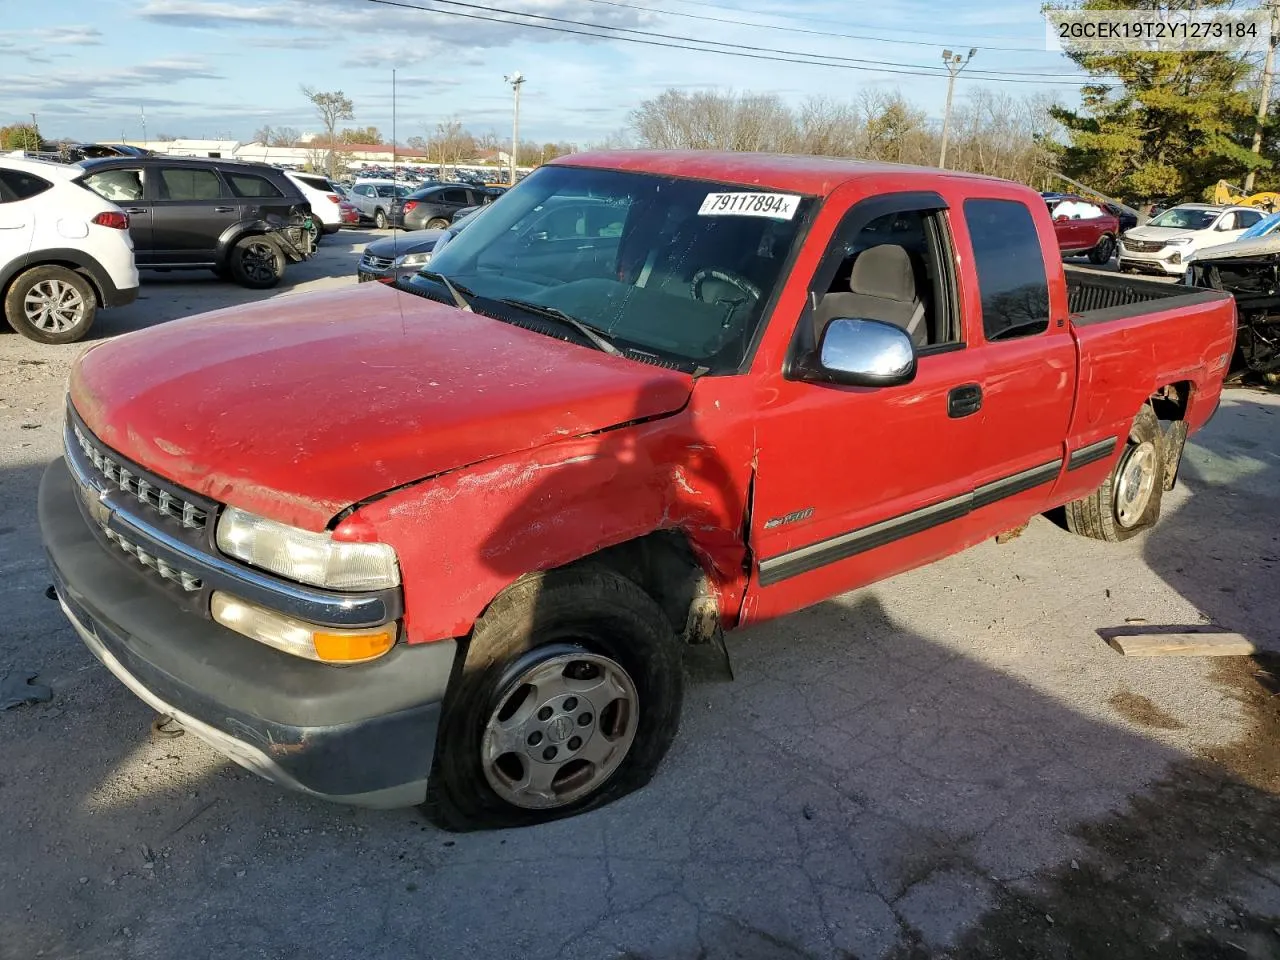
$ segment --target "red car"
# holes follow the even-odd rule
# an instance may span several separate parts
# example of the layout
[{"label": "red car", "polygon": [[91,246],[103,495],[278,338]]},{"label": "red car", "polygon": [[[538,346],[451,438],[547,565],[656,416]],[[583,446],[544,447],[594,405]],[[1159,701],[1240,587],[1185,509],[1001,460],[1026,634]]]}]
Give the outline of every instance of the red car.
[{"label": "red car", "polygon": [[1187,437],[1215,414],[1236,331],[1232,299],[1222,292],[1065,271],[1045,201],[1020,185],[956,173],[817,158],[686,152],[578,153],[539,168],[450,241],[411,279],[257,303],[99,343],[80,355],[71,376],[63,457],[50,464],[39,489],[39,520],[60,603],[85,644],[137,695],[256,773],[316,796],[379,807],[425,802],[437,820],[454,829],[531,824],[605,804],[649,781],[676,735],[683,695],[682,644],[703,642],[960,551],[1060,505],[1077,535],[1120,542],[1157,523]]},{"label": "red car", "polygon": [[1121,225],[1118,218],[1101,205],[1077,196],[1062,195],[1046,201],[1052,215],[1059,248],[1063,256],[1088,256],[1090,262],[1099,265],[1106,263],[1115,255]]},{"label": "red car", "polygon": [[343,199],[339,201],[339,210],[341,223],[345,226],[357,226],[360,222],[360,217],[358,208],[348,200]]}]

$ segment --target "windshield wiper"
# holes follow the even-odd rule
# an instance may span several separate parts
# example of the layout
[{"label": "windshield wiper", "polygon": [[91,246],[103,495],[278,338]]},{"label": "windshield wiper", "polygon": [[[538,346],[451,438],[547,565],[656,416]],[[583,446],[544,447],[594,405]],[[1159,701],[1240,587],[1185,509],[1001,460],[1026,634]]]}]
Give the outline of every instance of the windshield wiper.
[{"label": "windshield wiper", "polygon": [[500,298],[497,302],[524,310],[544,318],[558,321],[573,328],[603,352],[620,357],[623,353],[611,342],[606,337],[603,332],[564,312],[559,309],[515,298]]},{"label": "windshield wiper", "polygon": [[446,288],[458,308],[467,312],[474,312],[469,301],[464,294],[474,296],[471,290],[454,284],[448,277],[438,272],[427,270],[419,270],[418,275],[437,281]]}]

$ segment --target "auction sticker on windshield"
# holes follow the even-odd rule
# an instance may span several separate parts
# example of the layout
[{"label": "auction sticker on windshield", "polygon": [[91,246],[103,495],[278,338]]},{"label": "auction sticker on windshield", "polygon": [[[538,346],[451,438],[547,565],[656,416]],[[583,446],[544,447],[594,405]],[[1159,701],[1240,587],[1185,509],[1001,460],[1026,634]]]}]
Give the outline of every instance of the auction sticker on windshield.
[{"label": "auction sticker on windshield", "polygon": [[789,220],[793,218],[798,208],[801,197],[796,195],[765,193],[737,192],[733,193],[712,193],[707,195],[698,212],[700,216],[730,215],[741,216],[757,216]]}]

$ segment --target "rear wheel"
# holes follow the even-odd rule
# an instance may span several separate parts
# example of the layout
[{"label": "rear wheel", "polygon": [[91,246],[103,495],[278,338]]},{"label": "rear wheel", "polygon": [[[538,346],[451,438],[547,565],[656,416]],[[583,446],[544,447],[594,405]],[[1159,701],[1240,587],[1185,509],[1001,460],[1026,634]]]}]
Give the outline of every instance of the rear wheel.
[{"label": "rear wheel", "polygon": [[446,229],[449,225],[449,221],[446,219],[441,217],[437,217],[429,220],[426,224],[426,228],[431,229]]},{"label": "rear wheel", "polygon": [[237,284],[250,289],[269,289],[275,287],[283,277],[286,265],[285,255],[278,245],[265,235],[251,235],[238,241],[230,252],[228,263],[230,274]]},{"label": "rear wheel", "polygon": [[611,802],[647,783],[667,751],[677,730],[684,686],[679,644],[670,623],[654,600],[633,582],[605,568],[549,571],[519,582],[496,600],[475,626],[462,672],[453,681],[443,709],[427,812],[439,825],[455,830],[515,827],[561,818]]},{"label": "rear wheel", "polygon": [[375,225],[377,229],[386,229],[389,223],[388,219],[384,211],[380,208],[376,210],[374,219]]},{"label": "rear wheel", "polygon": [[312,249],[318,248],[321,239],[325,233],[323,225],[313,214],[310,221],[311,225],[308,233],[311,240]]},{"label": "rear wheel", "polygon": [[1091,263],[1098,265],[1103,265],[1110,261],[1115,251],[1115,240],[1109,235],[1105,235],[1099,239],[1096,246],[1088,252],[1088,257]]},{"label": "rear wheel", "polygon": [[5,298],[5,318],[14,330],[31,340],[51,344],[64,344],[78,341],[86,335],[96,316],[97,302],[94,289],[85,277],[66,267],[50,265],[31,268],[13,280]]},{"label": "rear wheel", "polygon": [[1111,473],[1091,495],[1065,505],[1067,526],[1073,533],[1110,542],[1124,541],[1155,524],[1160,516],[1162,494],[1166,486],[1169,468],[1164,448],[1164,439],[1159,422],[1150,405],[1144,407],[1134,421],[1120,457]]}]

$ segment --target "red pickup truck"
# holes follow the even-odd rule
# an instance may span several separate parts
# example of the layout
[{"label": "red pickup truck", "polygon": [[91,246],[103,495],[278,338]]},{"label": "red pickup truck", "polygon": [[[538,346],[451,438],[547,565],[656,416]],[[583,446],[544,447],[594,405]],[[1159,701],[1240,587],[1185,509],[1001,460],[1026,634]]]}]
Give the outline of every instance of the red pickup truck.
[{"label": "red pickup truck", "polygon": [[1173,487],[1185,437],[1215,413],[1236,327],[1232,300],[1218,291],[1066,272],[1045,202],[1025,186],[957,173],[815,158],[672,152],[580,153],[541,168],[438,245],[430,265],[411,279],[233,308],[119,337],[87,349],[71,373],[64,454],[42,479],[38,513],[60,603],[85,644],[137,696],[254,771],[309,794],[377,807],[420,803],[452,829],[527,824],[601,805],[648,781],[674,738],[682,702],[681,649],[963,550],[1061,504],[1071,531],[1121,541],[1157,522],[1162,492]]}]

